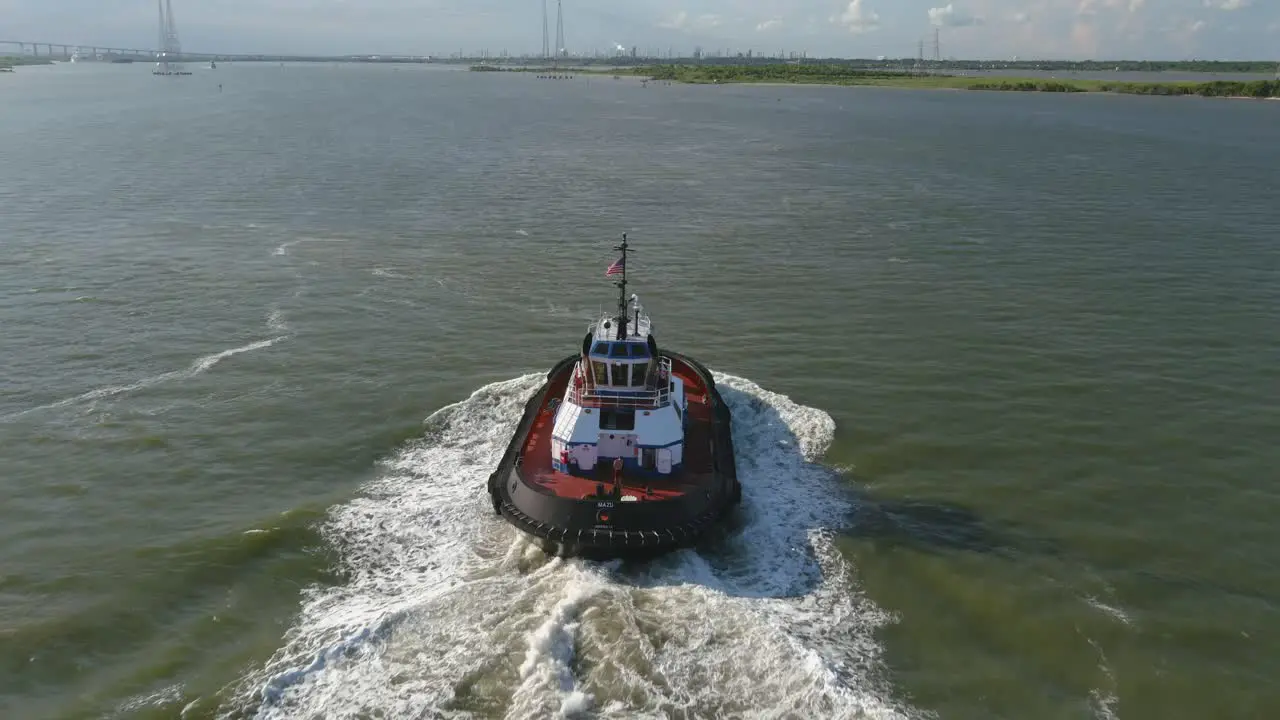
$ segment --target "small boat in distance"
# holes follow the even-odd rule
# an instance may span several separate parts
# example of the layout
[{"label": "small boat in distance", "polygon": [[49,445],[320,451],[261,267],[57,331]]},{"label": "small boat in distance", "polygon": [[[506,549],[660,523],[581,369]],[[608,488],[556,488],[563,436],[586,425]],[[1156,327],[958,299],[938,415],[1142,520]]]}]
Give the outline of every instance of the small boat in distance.
[{"label": "small boat in distance", "polygon": [[691,544],[741,500],[741,488],[736,476],[730,414],[717,389],[710,371],[693,358],[657,347],[649,318],[636,295],[626,296],[627,240],[624,233],[619,258],[604,275],[618,278],[619,298],[616,314],[606,314],[589,328],[580,351],[557,363],[529,401],[505,453],[488,482],[494,512],[537,540],[548,553],[601,559],[656,554]]}]

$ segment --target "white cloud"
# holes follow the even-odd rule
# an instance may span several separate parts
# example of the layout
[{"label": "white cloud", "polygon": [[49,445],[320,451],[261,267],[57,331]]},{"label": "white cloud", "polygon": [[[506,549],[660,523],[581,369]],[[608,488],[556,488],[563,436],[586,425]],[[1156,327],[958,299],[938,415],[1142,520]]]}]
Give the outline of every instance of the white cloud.
[{"label": "white cloud", "polygon": [[[1134,14],[1140,11],[1145,5],[1145,0],[1080,0],[1077,9],[1077,14],[1083,16],[1090,16],[1097,15],[1100,10],[1114,11],[1119,10],[1126,10],[1130,14]],[[1221,0],[1226,2],[1241,1],[1247,2],[1250,0]],[[1207,3],[1211,0],[1203,0]]]},{"label": "white cloud", "polygon": [[1163,28],[1164,38],[1179,47],[1186,52],[1193,52],[1202,33],[1208,26],[1205,20],[1198,19],[1194,20],[1187,18],[1176,19],[1172,24]]},{"label": "white cloud", "polygon": [[1218,9],[1224,11],[1232,11],[1242,9],[1252,5],[1252,0],[1204,0],[1203,5],[1208,8]]},{"label": "white cloud", "polygon": [[677,12],[669,18],[658,23],[659,28],[674,29],[678,30],[684,28],[688,21],[688,13],[682,10]]},{"label": "white cloud", "polygon": [[682,10],[657,24],[661,28],[689,32],[703,31],[716,28],[723,24],[723,17],[716,14],[706,13],[691,17],[688,12]]},{"label": "white cloud", "polygon": [[928,13],[929,20],[932,25],[940,27],[962,27],[978,25],[982,24],[982,20],[962,9],[956,9],[953,3],[949,3],[944,7],[929,8]]},{"label": "white cloud", "polygon": [[843,13],[837,18],[833,18],[834,22],[846,26],[850,32],[857,34],[874,31],[880,27],[879,14],[872,9],[864,6],[863,0],[851,0]]},{"label": "white cloud", "polygon": [[758,23],[755,29],[759,32],[762,32],[779,27],[782,23],[782,19],[775,18]]}]

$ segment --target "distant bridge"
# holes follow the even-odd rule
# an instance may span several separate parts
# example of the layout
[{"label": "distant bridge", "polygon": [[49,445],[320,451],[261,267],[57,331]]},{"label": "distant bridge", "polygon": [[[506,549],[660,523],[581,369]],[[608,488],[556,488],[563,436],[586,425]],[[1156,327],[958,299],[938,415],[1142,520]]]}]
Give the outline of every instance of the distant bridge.
[{"label": "distant bridge", "polygon": [[[22,56],[69,60],[75,53],[88,59],[116,59],[150,60],[158,57],[159,51],[151,49],[125,48],[96,45],[71,44],[9,40],[0,40],[0,56],[13,53],[15,47],[17,55]],[[169,57],[169,62],[234,61],[351,62],[380,62],[419,63],[443,61],[462,61],[459,57],[446,60],[432,56],[381,54],[329,56],[276,55],[268,54],[203,53],[185,51]],[[59,55],[54,49],[61,50]]]},{"label": "distant bridge", "polygon": [[[0,40],[0,55],[11,54],[13,48],[17,47],[17,54],[21,56],[43,57],[69,59],[74,52],[81,51],[89,51],[94,55],[104,55],[123,56],[137,58],[145,57],[149,58],[155,56],[155,51],[143,49],[99,46],[7,40]],[[61,55],[55,54],[55,48],[61,48]],[[9,53],[3,51],[7,49]]]}]

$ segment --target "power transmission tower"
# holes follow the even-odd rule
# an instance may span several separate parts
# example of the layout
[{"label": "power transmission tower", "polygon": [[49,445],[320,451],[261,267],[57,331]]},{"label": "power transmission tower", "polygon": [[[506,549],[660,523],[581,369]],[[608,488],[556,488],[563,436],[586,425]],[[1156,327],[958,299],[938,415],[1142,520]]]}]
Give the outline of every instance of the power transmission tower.
[{"label": "power transmission tower", "polygon": [[542,59],[550,59],[550,47],[548,29],[548,20],[546,0],[542,0]]},{"label": "power transmission tower", "polygon": [[933,43],[933,54],[935,63],[940,62],[941,60],[940,45],[940,28],[935,28]]},{"label": "power transmission tower", "polygon": [[562,57],[567,56],[565,44],[562,5],[562,0],[557,0],[557,21],[556,44],[556,55]]}]

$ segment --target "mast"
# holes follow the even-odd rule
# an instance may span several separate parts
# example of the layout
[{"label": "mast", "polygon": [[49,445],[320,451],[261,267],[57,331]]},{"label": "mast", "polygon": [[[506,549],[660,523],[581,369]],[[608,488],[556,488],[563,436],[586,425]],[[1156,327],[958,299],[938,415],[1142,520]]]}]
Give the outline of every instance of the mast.
[{"label": "mast", "polygon": [[625,340],[627,335],[628,314],[626,308],[626,258],[628,247],[626,233],[622,233],[622,244],[614,248],[622,253],[621,260],[621,278],[615,283],[619,290],[618,313],[618,340]]}]

